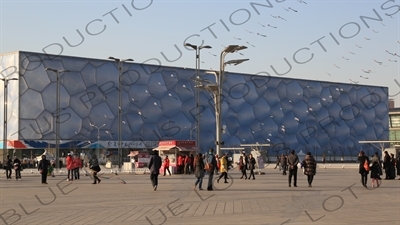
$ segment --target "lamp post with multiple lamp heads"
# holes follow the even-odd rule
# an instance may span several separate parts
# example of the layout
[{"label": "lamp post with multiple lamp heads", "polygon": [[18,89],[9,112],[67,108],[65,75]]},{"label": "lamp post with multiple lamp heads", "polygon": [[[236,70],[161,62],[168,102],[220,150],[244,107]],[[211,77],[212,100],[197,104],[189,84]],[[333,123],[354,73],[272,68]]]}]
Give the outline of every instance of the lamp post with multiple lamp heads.
[{"label": "lamp post with multiple lamp heads", "polygon": [[212,71],[208,72],[215,75],[216,83],[213,83],[207,80],[197,79],[204,84],[200,84],[195,87],[206,90],[212,93],[214,96],[215,115],[216,121],[216,142],[215,140],[216,148],[216,154],[220,155],[220,149],[223,144],[221,136],[222,131],[221,128],[222,123],[221,116],[221,104],[222,106],[221,98],[223,90],[222,85],[223,87],[223,78],[226,65],[237,65],[244,62],[250,59],[241,59],[225,61],[225,56],[229,53],[233,53],[247,48],[246,46],[234,45],[230,45],[221,51],[220,60],[220,71]]},{"label": "lamp post with multiple lamp heads", "polygon": [[121,168],[121,159],[122,149],[121,151],[122,145],[122,97],[121,93],[122,89],[121,81],[122,71],[122,66],[124,62],[132,62],[135,60],[128,58],[130,59],[121,59],[113,57],[109,57],[108,59],[113,60],[118,63],[118,168]]},{"label": "lamp post with multiple lamp heads", "polygon": [[61,73],[70,72],[69,70],[62,70],[51,68],[45,68],[46,71],[51,71],[56,73],[57,77],[56,99],[56,122],[55,120],[56,135],[55,139],[56,143],[55,160],[56,164],[56,168],[59,168],[59,162],[58,157],[60,149],[60,75]]},{"label": "lamp post with multiple lamp heads", "polygon": [[[194,129],[196,129],[196,139],[195,137],[196,145],[199,149],[200,147],[200,114],[199,110],[200,94],[199,90],[196,89],[195,95],[196,107],[196,122],[195,126],[191,131]],[[186,43],[183,45],[191,48],[195,50],[196,56],[196,65],[195,70],[196,78],[199,79],[200,79],[199,73],[200,65],[200,50],[203,49],[208,49],[212,48],[211,46],[207,45],[203,45],[199,46],[188,43]],[[192,138],[192,135],[190,135],[190,138]]]}]

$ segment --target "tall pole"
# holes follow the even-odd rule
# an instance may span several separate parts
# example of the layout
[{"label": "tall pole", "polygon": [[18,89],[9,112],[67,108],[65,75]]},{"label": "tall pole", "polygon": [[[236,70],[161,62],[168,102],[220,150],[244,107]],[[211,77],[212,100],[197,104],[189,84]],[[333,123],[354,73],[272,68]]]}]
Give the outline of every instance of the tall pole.
[{"label": "tall pole", "polygon": [[[197,89],[196,88],[195,94],[196,108],[195,112],[196,114],[195,119],[196,121],[195,126],[192,130],[196,128],[196,137],[195,139],[196,143],[196,147],[200,149],[200,107],[199,109],[200,101],[200,91]],[[190,47],[195,50],[196,55],[196,59],[195,74],[197,79],[199,79],[200,59],[200,50],[204,48],[212,48],[211,46],[207,45],[200,45],[202,46],[193,45],[189,43],[185,43],[184,46],[186,46]],[[190,140],[192,138],[191,134],[190,136]],[[197,80],[196,83],[198,83]]]},{"label": "tall pole", "polygon": [[221,135],[221,119],[220,115],[221,111],[221,104],[222,84],[222,80],[224,68],[224,58],[226,54],[225,51],[222,51],[220,57],[220,69],[216,80],[218,88],[216,93],[215,104],[216,124],[216,154],[220,155]]},{"label": "tall pole", "polygon": [[7,141],[7,119],[8,101],[8,93],[7,95],[8,89],[8,80],[4,79],[4,80],[2,79],[4,83],[4,115],[3,132],[3,161],[4,163],[4,158],[7,153],[8,142]]},{"label": "tall pole", "polygon": [[99,127],[91,123],[89,123],[90,125],[91,126],[97,129],[97,154],[99,154],[99,150],[100,138],[100,129],[106,125],[107,124],[103,124],[103,125]]},{"label": "tall pole", "polygon": [[57,104],[56,113],[56,152],[55,154],[56,168],[59,167],[57,163],[58,162],[59,164],[58,156],[60,148],[60,123],[59,119],[60,115],[60,72],[61,71],[57,70],[57,99],[56,106]]},{"label": "tall pole", "polygon": [[2,160],[4,161],[7,154],[8,141],[7,138],[7,124],[8,114],[7,116],[8,110],[8,82],[11,80],[19,80],[16,78],[11,78],[9,79],[3,78],[1,79],[4,83],[4,94],[3,92],[4,98],[4,111],[3,130],[3,158]]},{"label": "tall pole", "polygon": [[47,70],[55,72],[57,76],[56,95],[56,122],[55,127],[56,131],[56,135],[55,139],[56,143],[55,160],[56,164],[56,168],[59,168],[59,162],[58,157],[60,149],[60,104],[60,97],[61,99],[60,92],[60,73],[67,72],[71,72],[68,70],[59,70],[51,68],[45,68],[46,72]]},{"label": "tall pole", "polygon": [[221,129],[222,122],[221,119],[221,109],[222,105],[221,98],[223,90],[222,86],[225,67],[226,64],[232,64],[236,65],[248,60],[249,59],[239,60],[233,60],[226,62],[225,61],[225,57],[228,53],[232,53],[248,48],[245,46],[234,45],[230,45],[225,48],[225,49],[221,51],[220,60],[220,68],[216,82],[217,82],[217,89],[215,102],[216,120],[216,152],[219,156],[220,154],[220,149],[222,144],[221,135],[222,130]]},{"label": "tall pole", "polygon": [[[199,89],[196,88],[195,92],[196,96],[195,95],[196,103],[196,125],[196,136],[195,140],[197,148],[200,148],[200,142],[199,144],[200,136],[200,121],[199,123],[200,117],[199,112],[200,112],[199,108],[200,100],[200,93]],[[200,47],[197,47],[196,50],[196,69],[195,67],[196,73],[196,78],[199,79],[199,70],[200,64],[199,66],[200,60]]]},{"label": "tall pole", "polygon": [[119,170],[121,168],[122,146],[122,95],[121,91],[122,87],[121,83],[122,69],[123,62],[134,61],[133,59],[121,59],[113,57],[111,57],[107,58],[116,61],[118,65],[118,166]]},{"label": "tall pole", "polygon": [[122,66],[122,62],[120,59],[118,62],[118,69],[119,73],[118,78],[118,118],[118,168],[121,168],[121,159],[122,149],[121,151],[122,143],[122,103],[121,82]]}]

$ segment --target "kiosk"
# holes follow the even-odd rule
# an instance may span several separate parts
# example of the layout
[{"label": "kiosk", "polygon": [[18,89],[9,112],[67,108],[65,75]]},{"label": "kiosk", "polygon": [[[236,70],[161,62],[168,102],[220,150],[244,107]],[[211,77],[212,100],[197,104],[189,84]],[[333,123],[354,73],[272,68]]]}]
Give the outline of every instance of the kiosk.
[{"label": "kiosk", "polygon": [[[176,174],[177,172],[177,159],[179,155],[189,155],[189,157],[192,153],[194,157],[199,152],[199,150],[196,146],[196,145],[195,141],[191,141],[171,140],[165,140],[159,142],[159,146],[153,149],[159,151],[159,154],[163,161],[164,161],[166,155],[168,155],[168,157],[170,161],[170,167],[169,167],[172,174]],[[161,166],[160,170],[163,173],[164,168],[162,163],[162,168]]]}]

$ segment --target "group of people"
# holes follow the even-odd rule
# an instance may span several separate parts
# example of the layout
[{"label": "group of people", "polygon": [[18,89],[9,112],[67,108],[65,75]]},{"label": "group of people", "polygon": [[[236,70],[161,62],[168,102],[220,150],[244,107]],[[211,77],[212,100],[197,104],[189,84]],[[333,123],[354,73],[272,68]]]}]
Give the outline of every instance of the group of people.
[{"label": "group of people", "polygon": [[[203,190],[202,185],[204,176],[207,171],[209,177],[207,187],[209,191],[213,190],[212,185],[215,169],[217,167],[217,163],[215,155],[213,153],[214,149],[210,149],[206,156],[199,153],[192,160],[193,164],[187,165],[192,168],[196,179],[194,187],[198,187],[199,190]],[[164,165],[162,165],[162,160],[159,155],[158,151],[153,151],[153,154],[149,162],[148,167],[150,171],[150,178],[152,186],[154,191],[156,191],[158,186],[158,176],[160,172],[161,166],[165,166],[164,167],[164,176],[167,170],[170,173],[168,166],[169,166],[169,160],[167,156],[164,160]],[[223,155],[220,159],[220,172],[221,174],[217,182],[223,177],[227,183],[227,178],[228,164],[227,155]],[[178,170],[182,171],[183,158],[188,158],[192,157],[188,155],[184,157],[182,155],[180,159],[178,156],[177,166],[178,164]]]},{"label": "group of people", "polygon": [[80,170],[83,166],[83,160],[76,155],[77,154],[68,153],[67,157],[66,158],[66,167],[68,172],[67,181],[73,181],[75,177],[75,179],[80,179]]},{"label": "group of people", "polygon": [[377,151],[371,159],[371,161],[368,156],[366,156],[364,151],[360,151],[358,158],[359,163],[359,173],[361,176],[361,182],[364,187],[367,187],[368,174],[370,174],[371,182],[371,187],[379,187],[380,185],[381,176],[383,175],[383,168],[385,171],[385,180],[391,180],[395,179],[396,175],[396,168],[397,170],[397,175],[400,176],[400,153],[397,158],[397,160],[394,156],[394,154],[390,154],[385,150],[384,155],[383,163],[380,159]]},{"label": "group of people", "polygon": [[287,175],[287,170],[289,174],[288,179],[288,184],[290,188],[291,186],[292,177],[293,179],[293,186],[297,188],[297,176],[298,164],[300,163],[300,169],[303,169],[303,173],[307,176],[307,182],[309,187],[312,187],[312,184],[316,171],[317,164],[315,159],[311,154],[311,152],[308,152],[305,157],[303,161],[299,163],[299,159],[294,150],[292,150],[288,156],[284,154],[277,158],[275,169],[279,166],[279,170],[282,171],[282,175]]},{"label": "group of people", "polygon": [[178,155],[177,160],[177,170],[178,174],[187,174],[189,175],[194,172],[194,166],[193,161],[194,163],[194,158],[193,154],[188,154],[186,155]]},{"label": "group of people", "polygon": [[[249,179],[250,180],[252,176],[254,181],[255,179],[254,171],[256,163],[255,159],[252,154],[248,154],[250,155],[248,157],[245,153],[241,153],[243,154],[239,157],[239,162],[237,162],[240,172],[241,170],[242,176],[239,178],[242,179],[244,178],[245,180]],[[250,170],[249,178],[247,175],[247,170]]]},{"label": "group of people", "polygon": [[[220,174],[217,180],[218,184],[221,179],[224,179],[224,183],[228,183],[228,172],[231,167],[229,164],[230,161],[227,154],[225,154],[220,157],[216,157],[214,154],[214,150],[212,148],[204,155],[199,152],[193,160],[192,166],[196,180],[194,184],[194,189],[203,190],[202,185],[204,176],[208,173],[207,191],[213,191],[213,183],[214,175],[217,167]],[[288,182],[290,188],[293,180],[293,187],[297,187],[297,174],[299,159],[294,150],[292,150],[290,155],[286,157],[283,154],[282,161],[282,165],[284,172],[286,167],[289,171]],[[255,180],[254,169],[255,169],[256,161],[252,154],[247,155],[243,152],[237,163],[242,174],[241,179],[249,179]],[[150,159],[148,166],[150,173],[150,177],[154,192],[157,189],[158,185],[158,177],[162,164],[162,160],[157,151],[153,151],[153,155]],[[317,162],[309,151],[301,163],[301,168],[303,168],[304,173],[307,177],[308,186],[312,187],[313,179],[316,173]],[[164,177],[167,171],[171,174],[169,170],[169,159],[167,155],[163,162],[164,170]],[[247,176],[247,170],[251,170],[249,176]]]},{"label": "group of people", "polygon": [[399,153],[397,160],[395,157],[393,153],[390,154],[390,156],[386,150],[384,153],[383,166],[384,171],[385,169],[385,175],[386,175],[385,179],[390,180],[395,179],[396,175],[396,168],[397,170],[397,175],[399,175],[400,177],[400,155]]},{"label": "group of people", "polygon": [[6,171],[6,175],[7,179],[12,179],[12,169],[16,170],[15,171],[15,180],[21,180],[21,174],[22,166],[21,162],[16,155],[14,157],[13,161],[9,155],[8,156],[7,154],[5,163],[4,168]]}]

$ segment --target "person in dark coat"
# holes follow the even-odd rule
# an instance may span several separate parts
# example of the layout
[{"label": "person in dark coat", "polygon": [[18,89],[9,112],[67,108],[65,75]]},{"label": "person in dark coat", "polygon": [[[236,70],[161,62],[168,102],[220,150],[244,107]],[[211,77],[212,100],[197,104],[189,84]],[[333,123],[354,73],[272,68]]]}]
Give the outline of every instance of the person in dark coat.
[{"label": "person in dark coat", "polygon": [[364,163],[367,161],[368,165],[370,163],[368,157],[366,156],[365,155],[364,151],[360,151],[358,158],[359,163],[360,161],[359,168],[359,172],[361,176],[361,181],[363,186],[366,187],[367,187],[367,177],[369,173],[364,167]]},{"label": "person in dark coat", "polygon": [[7,179],[11,179],[13,163],[9,155],[7,155],[7,158],[5,164],[6,175]]},{"label": "person in dark coat", "polygon": [[239,168],[241,169],[242,175],[240,178],[241,179],[243,179],[244,176],[246,181],[247,177],[247,173],[246,170],[248,169],[248,165],[249,161],[248,158],[244,152],[243,155],[241,157],[239,164]]},{"label": "person in dark coat", "polygon": [[255,176],[254,171],[256,163],[255,159],[251,153],[249,156],[249,160],[248,169],[250,170],[249,181],[252,175],[253,176],[253,180],[255,180]]},{"label": "person in dark coat", "polygon": [[160,167],[161,169],[162,160],[158,153],[159,152],[155,150],[154,152],[153,150],[153,155],[150,159],[148,167],[150,171],[150,177],[154,192],[157,188],[158,184],[158,178]]},{"label": "person in dark coat", "polygon": [[384,171],[385,169],[385,180],[389,179],[390,173],[390,156],[386,150],[384,153],[383,166]]},{"label": "person in dark coat", "polygon": [[289,175],[288,177],[289,187],[291,187],[291,183],[292,177],[293,175],[293,181],[294,187],[297,187],[297,174],[299,159],[297,155],[296,155],[294,150],[291,150],[291,154],[289,155],[287,159]]},{"label": "person in dark coat", "polygon": [[47,160],[45,155],[42,155],[41,158],[42,158],[38,165],[38,170],[40,171],[41,175],[42,184],[47,184],[47,178],[48,170],[50,166],[50,164],[49,160]]},{"label": "person in dark coat", "polygon": [[[379,181],[381,171],[379,157],[377,151],[374,156],[372,158],[370,163],[372,164],[372,165],[370,169],[371,173],[370,177],[372,181],[372,187],[377,186],[375,187],[379,187],[380,186]],[[375,185],[373,184],[376,183]]]},{"label": "person in dark coat", "polygon": [[196,189],[196,186],[199,185],[198,188],[198,190],[203,190],[202,187],[203,178],[205,173],[204,168],[205,167],[202,155],[201,153],[198,153],[196,157],[194,159],[194,172],[195,176],[197,179],[194,186],[194,189]]},{"label": "person in dark coat", "polygon": [[395,179],[396,175],[396,170],[395,172],[396,168],[395,170],[396,166],[396,160],[393,153],[391,153],[390,156],[389,172],[389,179]]},{"label": "person in dark coat", "polygon": [[312,187],[312,182],[314,177],[316,173],[316,165],[317,167],[316,161],[312,155],[311,156],[311,152],[308,152],[305,157],[302,163],[302,164],[304,168],[304,173],[307,177],[307,182],[308,180],[309,187]]},{"label": "person in dark coat", "polygon": [[[381,180],[381,177],[380,177],[383,173],[381,164],[382,164],[380,159],[379,157],[379,153],[377,152],[376,151],[373,157],[372,157],[370,162],[373,166],[375,164],[378,166],[374,169],[378,169],[378,175],[376,179]],[[372,175],[371,173],[371,177],[372,179]],[[372,168],[371,169],[372,171]]]},{"label": "person in dark coat", "polygon": [[212,191],[213,189],[213,178],[215,169],[217,166],[217,164],[214,153],[214,149],[210,148],[208,154],[208,156],[206,158],[206,163],[210,164],[211,167],[209,171],[207,171],[209,176],[208,181],[207,189],[208,191]]},{"label": "person in dark coat", "polygon": [[13,165],[15,170],[15,174],[16,180],[21,180],[21,169],[22,165],[20,160],[19,160],[17,156],[14,156]]},{"label": "person in dark coat", "polygon": [[399,177],[398,179],[400,180],[400,152],[399,152],[396,160],[396,164],[397,174]]},{"label": "person in dark coat", "polygon": [[94,182],[91,184],[97,184],[97,181],[99,185],[101,181],[101,179],[99,179],[97,175],[101,170],[97,157],[94,153],[89,161],[89,169],[90,169],[93,176]]}]

